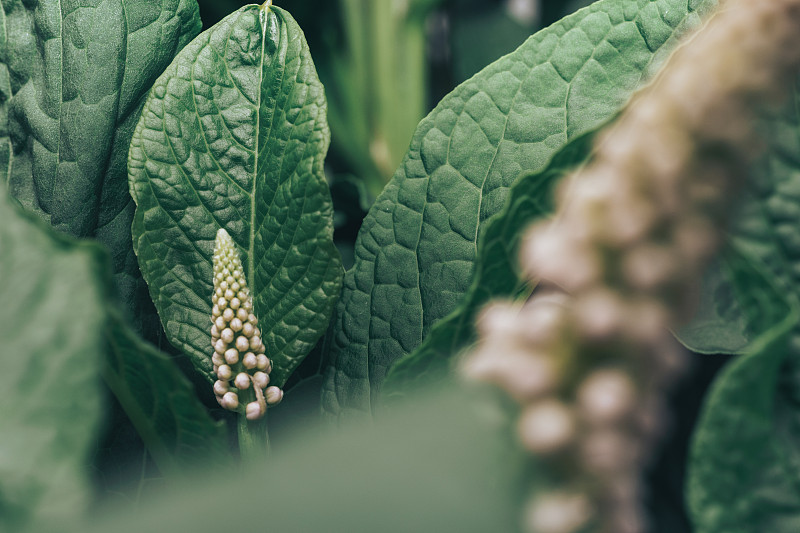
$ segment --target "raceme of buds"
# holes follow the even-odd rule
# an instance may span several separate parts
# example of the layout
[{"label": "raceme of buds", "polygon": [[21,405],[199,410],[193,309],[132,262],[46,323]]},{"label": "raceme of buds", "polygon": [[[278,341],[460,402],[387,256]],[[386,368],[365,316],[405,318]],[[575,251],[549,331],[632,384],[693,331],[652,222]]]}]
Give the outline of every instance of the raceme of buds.
[{"label": "raceme of buds", "polygon": [[[212,388],[222,408],[245,413],[247,420],[255,420],[264,416],[268,405],[275,405],[281,401],[284,392],[276,386],[269,387],[269,374],[272,368],[272,363],[265,354],[265,347],[262,341],[257,318],[254,313],[252,299],[246,280],[239,253],[234,242],[225,229],[218,229],[213,259],[213,279],[211,343],[213,351],[212,360],[217,379]],[[247,393],[252,400],[242,407],[239,396]]]},{"label": "raceme of buds", "polygon": [[541,459],[557,482],[551,491],[536,491],[525,514],[525,528],[532,533],[575,533],[582,530],[609,533],[642,533],[648,528],[640,503],[640,472],[664,424],[665,392],[682,367],[682,354],[668,332],[692,314],[702,274],[718,248],[737,187],[760,145],[753,127],[759,106],[786,89],[800,66],[800,0],[726,0],[714,17],[687,44],[676,51],[654,82],[637,95],[615,124],[599,137],[591,163],[563,182],[557,198],[557,216],[532,228],[520,253],[523,270],[542,284],[526,304],[492,303],[477,321],[482,343],[463,363],[466,375],[501,387],[522,405],[517,430],[521,445]]}]

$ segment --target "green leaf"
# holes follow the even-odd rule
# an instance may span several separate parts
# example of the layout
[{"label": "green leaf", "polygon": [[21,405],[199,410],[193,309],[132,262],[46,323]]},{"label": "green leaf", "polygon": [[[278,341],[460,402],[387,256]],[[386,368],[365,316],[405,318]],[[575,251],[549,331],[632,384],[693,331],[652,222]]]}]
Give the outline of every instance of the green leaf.
[{"label": "green leaf", "polygon": [[0,302],[0,336],[2,343],[0,354],[4,384],[3,406],[0,410],[0,530],[15,531],[30,521],[48,524],[52,532],[86,507],[90,494],[87,462],[95,444],[95,434],[102,411],[99,371],[103,350],[108,273],[107,259],[102,249],[94,245],[80,244],[57,235],[45,225],[25,214],[10,202],[4,189],[0,187]]},{"label": "green leaf", "polygon": [[[0,90],[4,100],[0,107],[0,182],[27,208],[71,236],[95,238],[110,248],[117,294],[141,329],[143,301],[151,308],[132,248],[130,230],[134,207],[127,188],[127,150],[147,91],[179,50],[200,31],[200,22],[196,0],[110,0],[88,2],[77,0],[2,0],[0,35]],[[3,157],[3,146],[13,146],[12,158]]]},{"label": "green leaf", "polygon": [[[678,330],[675,335],[686,347],[695,352],[709,354],[748,354],[751,343],[783,320],[792,307],[787,300],[787,291],[762,264],[759,268],[753,264],[759,261],[754,258],[745,258],[733,240],[709,269],[704,278],[698,311],[689,323]],[[747,311],[753,309],[770,309],[770,313]]]},{"label": "green leaf", "polygon": [[332,240],[332,206],[322,167],[329,140],[324,94],[300,28],[287,12],[269,5],[243,7],[192,41],[155,84],[132,141],[129,162],[130,186],[137,205],[133,228],[134,244],[141,269],[170,341],[189,355],[197,369],[212,379],[210,327],[213,247],[217,230],[224,226],[240,249],[267,353],[273,360],[272,382],[280,387],[326,329],[341,286],[341,262]]},{"label": "green leaf", "polygon": [[502,435],[485,415],[486,405],[476,405],[476,393],[419,394],[414,402],[371,427],[349,427],[347,431],[328,432],[306,427],[284,448],[275,447],[268,463],[255,463],[246,470],[201,472],[189,486],[180,484],[134,509],[121,507],[103,516],[91,515],[86,526],[73,530],[81,533],[163,531],[209,532],[218,531],[272,531],[350,533],[464,532],[514,531],[518,528],[519,512],[509,478],[503,477],[511,455]]},{"label": "green leaf", "polygon": [[198,460],[223,463],[229,456],[227,438],[224,423],[214,421],[196,395],[193,386],[170,358],[142,339],[128,327],[118,314],[112,312],[105,336],[110,359],[104,369],[105,380],[131,420],[160,471],[166,475],[187,471],[196,465]]},{"label": "green leaf", "polygon": [[438,321],[447,316],[459,305],[471,282],[481,225],[504,206],[509,186],[522,173],[539,172],[565,144],[613,117],[663,61],[680,36],[699,24],[702,15],[717,4],[712,0],[659,0],[648,2],[633,0],[602,0],[533,35],[516,51],[503,57],[454,90],[418,126],[406,158],[365,219],[356,244],[356,263],[346,276],[334,326],[334,340],[323,392],[323,408],[335,417],[370,413],[387,370],[394,361],[416,349]]},{"label": "green leaf", "polygon": [[448,317],[437,323],[419,347],[410,354],[398,360],[390,369],[383,386],[382,395],[387,400],[405,396],[417,384],[427,384],[444,380],[450,373],[452,360],[460,352],[472,344],[477,336],[473,325],[480,309],[493,298],[511,299],[528,296],[531,288],[518,266],[519,246],[526,229],[534,222],[551,214],[553,207],[552,199],[554,186],[570,169],[586,160],[590,155],[594,131],[570,141],[540,173],[522,176],[511,186],[505,207],[486,224],[479,238],[475,270],[471,284],[462,302]]},{"label": "green leaf", "polygon": [[[795,304],[789,311],[771,299],[752,300],[747,307],[749,314],[762,313],[774,318],[779,315],[784,319],[753,342],[749,353],[733,361],[717,379],[708,397],[693,439],[689,468],[688,502],[697,533],[743,533],[757,531],[784,533],[797,531],[800,526],[800,483],[797,474],[800,463],[800,420],[797,415],[798,360],[796,354],[798,312]],[[749,277],[749,273],[742,271],[735,275]]]}]

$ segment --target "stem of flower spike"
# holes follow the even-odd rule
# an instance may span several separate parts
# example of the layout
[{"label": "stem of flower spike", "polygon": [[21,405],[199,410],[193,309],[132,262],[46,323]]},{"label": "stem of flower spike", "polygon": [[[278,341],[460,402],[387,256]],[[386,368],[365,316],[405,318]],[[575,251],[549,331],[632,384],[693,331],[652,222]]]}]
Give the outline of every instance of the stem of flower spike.
[{"label": "stem of flower spike", "polygon": [[243,463],[248,463],[262,461],[270,454],[270,445],[266,415],[256,420],[248,420],[244,414],[240,414],[237,419],[238,435],[240,454]]}]

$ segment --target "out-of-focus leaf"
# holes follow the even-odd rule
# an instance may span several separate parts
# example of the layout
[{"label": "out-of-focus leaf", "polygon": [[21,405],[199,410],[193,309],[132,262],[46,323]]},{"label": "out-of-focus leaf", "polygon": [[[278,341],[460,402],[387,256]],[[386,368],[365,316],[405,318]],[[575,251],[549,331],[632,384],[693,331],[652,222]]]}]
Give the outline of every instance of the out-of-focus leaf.
[{"label": "out-of-focus leaf", "polygon": [[134,244],[141,268],[170,341],[189,355],[196,368],[211,380],[211,336],[212,254],[217,229],[224,227],[242,252],[244,267],[268,355],[273,360],[272,383],[281,386],[327,328],[332,309],[340,291],[342,270],[340,257],[333,243],[332,203],[322,167],[329,140],[325,99],[303,33],[287,11],[266,4],[245,6],[199,36],[183,50],[153,88],[132,141],[129,161],[130,185],[137,207],[134,222]]},{"label": "out-of-focus leaf", "polygon": [[105,380],[131,420],[161,472],[167,474],[186,472],[201,461],[207,464],[222,463],[229,457],[227,435],[223,423],[214,421],[195,393],[193,386],[170,358],[142,339],[126,325],[116,313],[112,313],[106,335],[108,346],[108,361],[104,373]]},{"label": "out-of-focus leaf", "polygon": [[3,405],[0,411],[0,530],[16,531],[29,521],[47,524],[51,529],[85,510],[89,495],[87,463],[102,410],[99,369],[104,348],[105,309],[109,277],[107,259],[100,246],[81,244],[57,235],[44,224],[26,214],[9,200],[4,187],[0,186],[0,302],[0,359],[4,384]]},{"label": "out-of-focus leaf", "polygon": [[699,23],[702,15],[717,4],[712,0],[659,0],[648,2],[633,0],[602,0],[533,35],[521,47],[486,68],[451,92],[417,128],[409,151],[393,179],[373,205],[364,222],[356,244],[354,267],[347,273],[334,324],[333,345],[323,391],[323,408],[334,417],[361,416],[371,412],[389,365],[419,347],[433,325],[457,308],[472,281],[478,239],[483,224],[503,207],[510,186],[521,173],[539,172],[564,145],[614,116],[674,47],[677,39]]},{"label": "out-of-focus leaf", "polygon": [[[781,378],[793,356],[793,347],[796,343],[798,313],[795,305],[788,312],[780,301],[755,298],[746,304],[746,312],[752,315],[759,313],[772,317],[779,315],[784,319],[751,343],[748,353],[734,360],[717,379],[708,398],[694,437],[689,467],[688,502],[697,533],[749,533],[755,531],[786,533],[797,531],[800,526],[800,483],[797,476],[800,454],[800,426],[797,414],[797,371],[788,374],[793,388],[782,387]],[[747,277],[751,275],[746,269],[733,275]]]},{"label": "out-of-focus leaf", "polygon": [[436,382],[448,377],[452,359],[475,340],[474,322],[481,307],[493,299],[509,299],[529,294],[530,288],[525,277],[519,270],[519,244],[530,224],[549,215],[553,210],[552,199],[553,187],[566,172],[587,159],[591,149],[594,132],[575,139],[565,146],[541,172],[521,177],[511,186],[506,206],[487,223],[479,239],[475,271],[472,283],[461,304],[446,318],[436,324],[421,345],[413,352],[397,361],[386,376],[383,393],[387,400],[404,396],[418,384]]},{"label": "out-of-focus leaf", "polygon": [[448,393],[440,395],[418,393],[416,399],[372,427],[351,427],[342,431],[326,433],[314,428],[297,435],[290,446],[274,449],[268,464],[255,465],[247,471],[218,471],[193,478],[191,487],[176,485],[175,490],[154,494],[156,501],[144,502],[136,509],[108,509],[105,517],[92,516],[93,526],[80,529],[81,533],[158,531],[217,532],[235,528],[242,531],[272,531],[350,533],[466,532],[515,531],[519,518],[513,484],[504,477],[510,461],[508,446],[495,418],[480,415],[486,406],[475,407],[476,394]]}]

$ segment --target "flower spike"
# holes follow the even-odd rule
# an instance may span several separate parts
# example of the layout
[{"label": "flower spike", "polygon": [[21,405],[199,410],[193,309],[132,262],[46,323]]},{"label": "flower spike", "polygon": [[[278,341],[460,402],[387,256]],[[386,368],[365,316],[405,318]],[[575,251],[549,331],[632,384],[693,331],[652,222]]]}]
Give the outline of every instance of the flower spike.
[{"label": "flower spike", "polygon": [[[223,408],[236,411],[244,411],[248,419],[252,420],[264,416],[268,404],[273,405],[284,392],[274,386],[270,386],[265,399],[264,390],[268,388],[269,379],[268,375],[272,367],[271,361],[267,358],[258,325],[258,320],[254,314],[252,298],[248,287],[239,253],[231,237],[225,229],[219,229],[216,238],[213,260],[213,279],[211,343],[213,351],[212,360],[217,379],[214,385],[214,391],[218,401]],[[256,399],[244,405],[239,399],[239,394],[248,395]],[[248,391],[252,382],[253,392]]]}]

